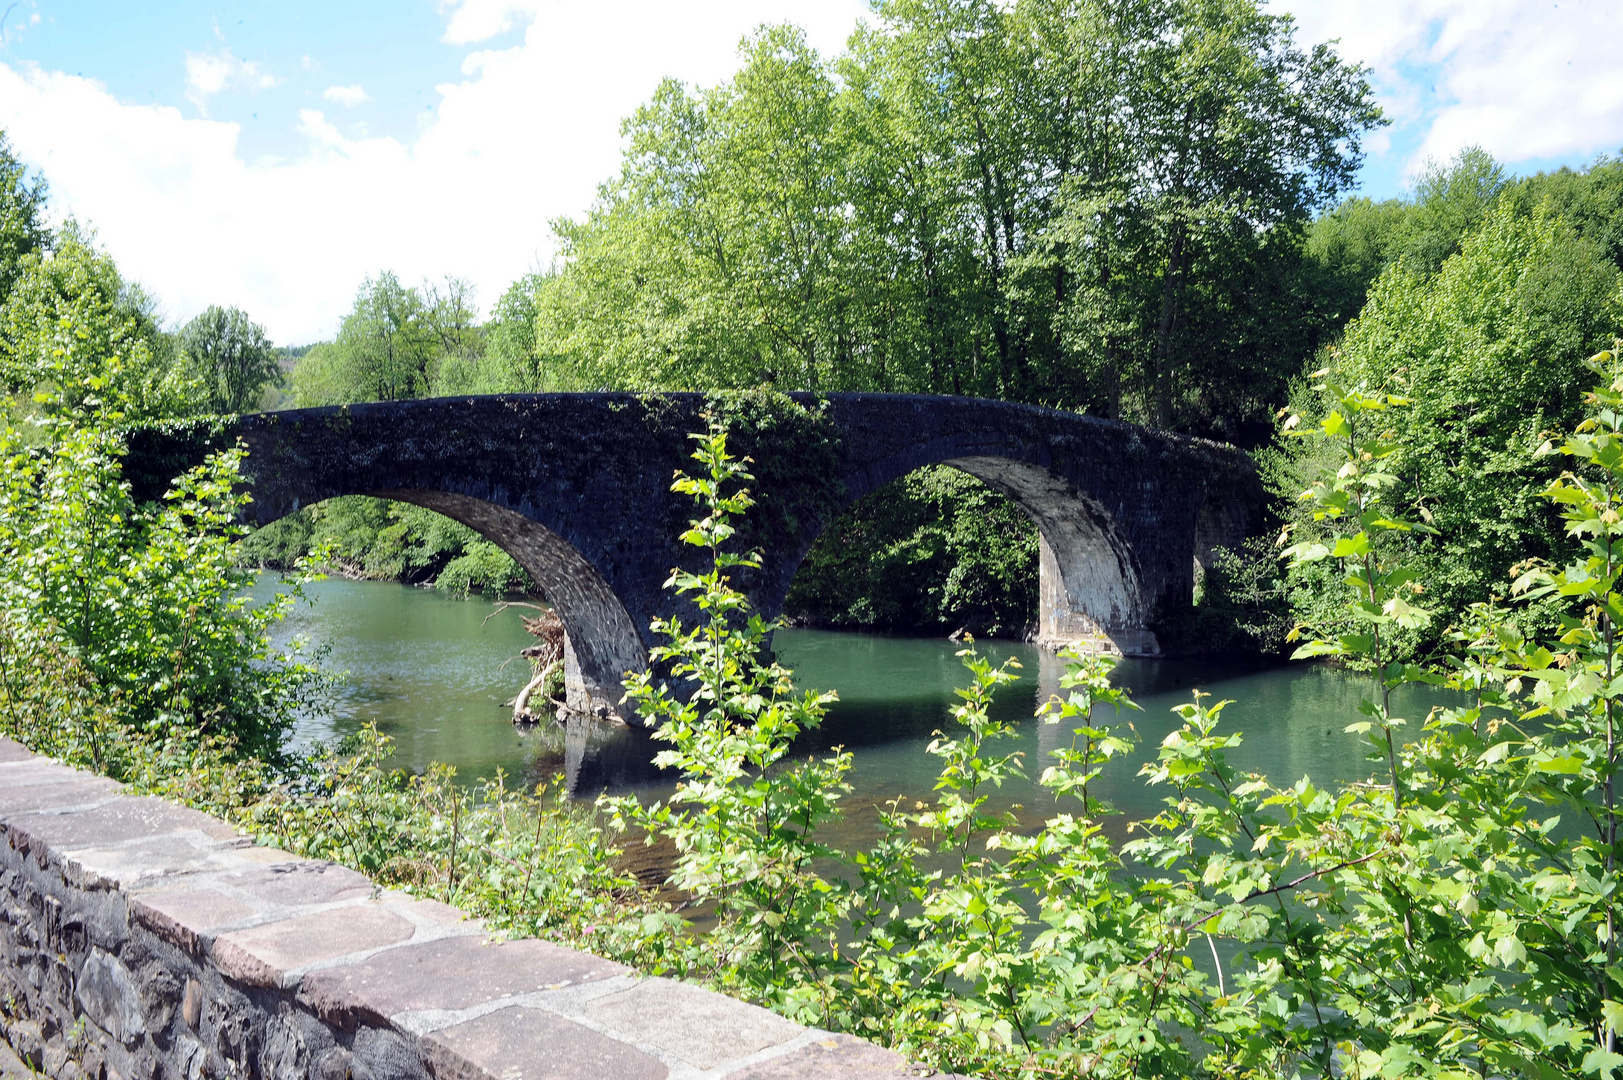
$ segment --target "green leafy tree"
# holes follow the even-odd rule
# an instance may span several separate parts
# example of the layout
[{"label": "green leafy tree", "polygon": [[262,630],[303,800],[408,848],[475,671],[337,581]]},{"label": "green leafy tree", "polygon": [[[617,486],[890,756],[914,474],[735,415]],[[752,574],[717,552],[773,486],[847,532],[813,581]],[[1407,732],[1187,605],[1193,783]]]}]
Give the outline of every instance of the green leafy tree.
[{"label": "green leafy tree", "polygon": [[822,60],[792,27],[766,27],[744,42],[740,71],[722,86],[695,91],[667,82],[627,123],[623,168],[584,221],[559,223],[564,263],[537,294],[537,353],[551,386],[656,389],[750,387],[957,392],[1061,405],[1204,431],[1265,436],[1267,418],[1311,343],[1284,329],[1308,299],[1298,280],[1306,216],[1347,186],[1359,160],[1358,137],[1379,119],[1360,69],[1341,63],[1327,47],[1296,48],[1291,23],[1248,2],[1027,0],[1016,5],[887,0],[841,58]]},{"label": "green leafy tree", "polygon": [[1502,589],[1512,565],[1529,557],[1551,557],[1561,544],[1561,524],[1541,495],[1555,474],[1551,463],[1531,456],[1550,430],[1569,430],[1581,417],[1572,389],[1586,378],[1585,359],[1623,318],[1623,279],[1600,248],[1544,209],[1526,217],[1506,203],[1496,208],[1433,277],[1411,270],[1406,259],[1384,272],[1330,364],[1330,376],[1341,386],[1412,397],[1415,406],[1392,413],[1394,512],[1400,517],[1428,523],[1437,530],[1405,542],[1443,623]]},{"label": "green leafy tree", "polygon": [[1563,168],[1553,172],[1519,179],[1506,184],[1505,195],[1521,212],[1530,214],[1541,205],[1547,206],[1552,214],[1567,222],[1580,236],[1598,243],[1616,265],[1623,270],[1623,162],[1614,157],[1602,156],[1584,169]]},{"label": "green leafy tree", "polygon": [[438,513],[404,503],[361,496],[346,496],[320,502],[254,532],[241,544],[240,557],[245,565],[293,571],[310,553],[318,553],[323,568],[346,577],[430,584],[466,596],[473,588],[496,594],[533,588],[526,574],[508,554],[464,525]]},{"label": "green leafy tree", "polygon": [[44,449],[26,450],[16,428],[0,437],[0,555],[7,565],[0,586],[6,621],[36,657],[58,646],[82,664],[121,722],[137,729],[190,740],[206,736],[229,739],[241,752],[273,763],[285,760],[285,739],[296,713],[321,687],[314,670],[295,655],[269,645],[268,631],[293,602],[289,595],[269,604],[252,604],[247,575],[234,568],[243,495],[234,493],[242,453],[224,454],[177,480],[161,507],[138,507],[119,476],[120,443],[108,431],[89,427],[56,431]]},{"label": "green leafy tree", "polygon": [[537,350],[537,295],[548,275],[533,273],[522,276],[506,290],[476,334],[471,327],[450,336],[447,359],[440,364],[433,388],[435,394],[533,392],[543,387],[543,375]]},{"label": "green leafy tree", "polygon": [[207,389],[207,408],[216,413],[229,414],[249,412],[257,407],[265,387],[280,377],[279,359],[262,326],[254,323],[242,309],[211,306],[184,326],[179,334],[179,349],[196,377]]},{"label": "green leafy tree", "polygon": [[[53,366],[33,384],[38,414],[0,429],[0,614],[18,660],[25,664],[51,663],[53,655],[66,655],[92,680],[119,725],[164,737],[227,739],[240,753],[278,764],[285,759],[284,739],[297,712],[320,688],[316,673],[295,654],[272,647],[267,632],[293,601],[288,595],[267,604],[251,604],[246,573],[235,568],[245,494],[240,491],[241,449],[222,453],[178,478],[160,505],[137,505],[121,473],[122,427],[154,405],[151,384],[132,378],[117,347],[127,340],[132,320],[113,311],[93,274],[113,275],[111,263],[75,242],[59,244],[48,263],[32,266],[3,312],[29,314],[25,302],[54,298],[58,326],[41,317],[13,319],[0,328],[13,356],[51,355]],[[58,275],[43,284],[31,280],[37,270]]]},{"label": "green leafy tree", "polygon": [[51,249],[23,257],[21,276],[0,309],[0,383],[24,412],[40,407],[55,413],[90,415],[112,398],[120,401],[120,409],[131,421],[178,416],[197,411],[203,396],[199,385],[174,363],[172,345],[156,323],[149,297],[123,279],[110,256],[94,247],[94,238],[71,224],[60,231]]},{"label": "green leafy tree", "polygon": [[386,272],[362,282],[351,313],[344,318],[335,342],[315,347],[294,369],[295,403],[304,406],[410,399],[428,393],[447,339],[455,341],[466,320],[459,306],[465,294],[441,303],[445,309],[432,317],[420,291],[402,285],[394,274]]},{"label": "green leafy tree", "polygon": [[51,242],[50,232],[44,220],[44,213],[48,198],[48,187],[43,177],[29,174],[27,168],[16,156],[4,134],[0,131],[0,304],[9,295],[23,272],[23,257],[47,251]]},{"label": "green leafy tree", "polygon": [[[1272,244],[1301,245],[1300,232],[1312,211],[1333,201],[1352,181],[1360,158],[1359,137],[1381,119],[1361,69],[1341,63],[1328,45],[1298,49],[1291,20],[1244,2],[1085,4],[1071,21],[1065,59],[1079,58],[1078,71],[1099,81],[1075,88],[1078,105],[1078,164],[1062,191],[1058,229],[1076,286],[1091,296],[1083,305],[1083,331],[1098,311],[1107,326],[1127,328],[1125,356],[1142,418],[1159,427],[1174,427],[1233,408],[1207,400],[1261,376],[1280,386],[1286,371],[1244,371],[1244,347],[1225,339],[1259,332],[1244,310],[1224,310],[1237,267],[1266,261]],[[1267,400],[1245,403],[1254,414]]]},{"label": "green leafy tree", "polygon": [[[1385,269],[1401,262],[1418,277],[1434,275],[1448,258],[1458,252],[1463,239],[1481,226],[1508,185],[1505,169],[1480,147],[1466,147],[1445,165],[1433,162],[1421,173],[1410,197],[1375,202],[1365,197],[1352,197],[1316,219],[1308,229],[1308,263],[1304,270],[1304,286],[1310,295],[1316,342],[1329,343],[1340,337],[1340,331],[1363,307],[1371,286]],[[1524,209],[1530,213],[1535,207],[1529,202]]]},{"label": "green leafy tree", "polygon": [[1446,167],[1432,161],[1416,181],[1412,207],[1401,223],[1389,261],[1405,260],[1415,271],[1427,275],[1436,273],[1447,259],[1458,252],[1465,237],[1478,230],[1495,207],[1508,179],[1505,169],[1484,150],[1475,146],[1462,149]]}]

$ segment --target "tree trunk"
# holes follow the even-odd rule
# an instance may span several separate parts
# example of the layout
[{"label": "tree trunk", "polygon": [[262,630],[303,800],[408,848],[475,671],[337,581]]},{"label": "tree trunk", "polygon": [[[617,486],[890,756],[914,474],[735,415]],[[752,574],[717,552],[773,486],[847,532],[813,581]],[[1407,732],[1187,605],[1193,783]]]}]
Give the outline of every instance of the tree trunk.
[{"label": "tree trunk", "polygon": [[563,662],[560,658],[545,666],[520,692],[513,702],[513,721],[515,725],[536,723],[537,719],[529,707],[530,700],[537,691],[541,689],[552,675],[562,667]]},{"label": "tree trunk", "polygon": [[1161,310],[1156,335],[1154,383],[1154,427],[1169,429],[1172,423],[1171,410],[1172,338],[1176,323],[1179,296],[1186,267],[1185,251],[1187,234],[1184,225],[1180,222],[1173,226],[1169,249],[1166,273],[1163,281]]}]

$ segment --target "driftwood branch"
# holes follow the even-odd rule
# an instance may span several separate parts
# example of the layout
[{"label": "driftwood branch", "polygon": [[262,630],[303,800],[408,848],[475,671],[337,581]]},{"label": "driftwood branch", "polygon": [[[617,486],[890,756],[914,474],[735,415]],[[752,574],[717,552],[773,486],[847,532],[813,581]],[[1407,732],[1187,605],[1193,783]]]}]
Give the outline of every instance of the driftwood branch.
[{"label": "driftwood branch", "polygon": [[561,658],[549,664],[533,677],[531,681],[522,689],[514,701],[513,720],[515,724],[535,723],[537,718],[530,709],[530,700],[562,666]]},{"label": "driftwood branch", "polygon": [[520,655],[531,661],[535,675],[513,701],[513,723],[518,724],[534,723],[539,719],[530,708],[531,699],[563,665],[564,647],[564,627],[556,612],[532,604],[511,602],[503,606],[522,606],[535,608],[543,613],[537,617],[520,616],[526,630],[537,638],[537,643],[521,651]]}]

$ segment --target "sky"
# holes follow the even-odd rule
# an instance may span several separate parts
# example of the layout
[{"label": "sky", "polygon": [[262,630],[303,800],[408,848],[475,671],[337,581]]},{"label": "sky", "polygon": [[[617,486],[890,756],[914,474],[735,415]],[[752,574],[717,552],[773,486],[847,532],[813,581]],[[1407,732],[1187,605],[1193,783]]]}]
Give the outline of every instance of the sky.
[{"label": "sky", "polygon": [[[866,0],[285,0],[272,4],[171,0],[151,6],[90,0],[0,0],[0,123],[18,155],[48,177],[53,218],[88,222],[124,272],[159,298],[169,321],[178,325],[212,303],[243,307],[282,345],[331,338],[365,276],[391,269],[407,282],[453,275],[470,279],[487,309],[519,274],[547,265],[554,251],[550,221],[584,214],[599,184],[619,170],[620,124],[666,76],[709,86],[735,71],[739,39],[762,22],[795,21],[823,53],[837,53],[867,8]],[[1272,10],[1297,17],[1299,43],[1337,39],[1341,56],[1365,65],[1391,125],[1368,136],[1359,192],[1379,199],[1403,193],[1428,160],[1444,161],[1466,145],[1480,144],[1517,173],[1583,164],[1623,148],[1623,4],[1610,0],[1270,0]]]}]

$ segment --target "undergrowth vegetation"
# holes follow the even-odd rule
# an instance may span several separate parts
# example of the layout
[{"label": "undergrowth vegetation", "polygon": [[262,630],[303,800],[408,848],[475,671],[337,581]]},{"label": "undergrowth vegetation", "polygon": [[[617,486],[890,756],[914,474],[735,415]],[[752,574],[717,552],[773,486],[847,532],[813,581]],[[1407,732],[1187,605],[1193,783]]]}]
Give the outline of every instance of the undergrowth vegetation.
[{"label": "undergrowth vegetation", "polygon": [[962,629],[979,636],[1025,637],[1036,624],[1039,550],[1038,528],[1013,500],[966,473],[947,466],[928,466],[886,485],[837,516],[813,546],[795,576],[785,603],[786,613],[798,623],[827,627],[950,632]]},{"label": "undergrowth vegetation", "polygon": [[240,549],[243,565],[284,570],[294,570],[314,552],[320,552],[324,570],[349,578],[387,580],[427,584],[464,596],[476,590],[492,595],[531,590],[533,586],[525,572],[510,555],[466,526],[425,508],[366,496],[343,496],[302,509],[247,536]]},{"label": "undergrowth vegetation", "polygon": [[[1065,695],[1044,706],[1044,720],[1072,727],[1076,741],[1043,768],[1038,782],[1056,796],[1055,814],[1033,832],[996,809],[994,790],[1024,763],[996,745],[1009,731],[985,707],[1013,672],[966,653],[971,682],[954,714],[961,730],[930,745],[942,764],[933,801],[887,808],[884,840],[863,851],[835,851],[818,836],[847,790],[848,753],[789,764],[793,736],[817,720],[825,698],[795,694],[787,673],[760,657],[765,627],[727,580],[752,557],[726,551],[731,519],[750,505],[742,465],[728,459],[721,431],[700,439],[701,476],[679,481],[707,511],[686,538],[711,550],[713,571],[674,579],[705,616],[696,627],[667,623],[660,659],[688,693],[644,675],[630,693],[670,746],[660,757],[683,777],[667,804],[613,803],[617,821],[676,844],[675,883],[714,912],[715,927],[692,945],[700,974],[806,1022],[864,1033],[945,1067],[997,1076],[1612,1076],[1623,1063],[1616,1039],[1623,1012],[1616,961],[1618,624],[1623,611],[1623,365],[1609,352],[1591,362],[1603,379],[1575,433],[1536,452],[1569,462],[1543,493],[1558,506],[1578,552],[1565,566],[1525,562],[1511,590],[1521,602],[1566,601],[1559,639],[1546,645],[1525,640],[1504,611],[1479,604],[1453,633],[1457,654],[1440,671],[1405,662],[1393,638],[1428,622],[1423,588],[1398,541],[1422,527],[1393,510],[1402,397],[1323,383],[1329,403],[1310,432],[1328,451],[1289,555],[1296,565],[1331,564],[1349,599],[1331,634],[1311,637],[1298,656],[1339,654],[1371,672],[1371,694],[1349,731],[1369,738],[1378,778],[1328,791],[1305,778],[1285,787],[1229,764],[1242,736],[1225,724],[1224,706],[1198,691],[1142,776],[1165,791],[1162,810],[1118,842],[1088,784],[1128,744],[1102,705],[1124,706],[1106,658],[1071,655]],[[1450,686],[1460,702],[1411,719],[1392,713],[1391,690],[1417,680]]]}]

